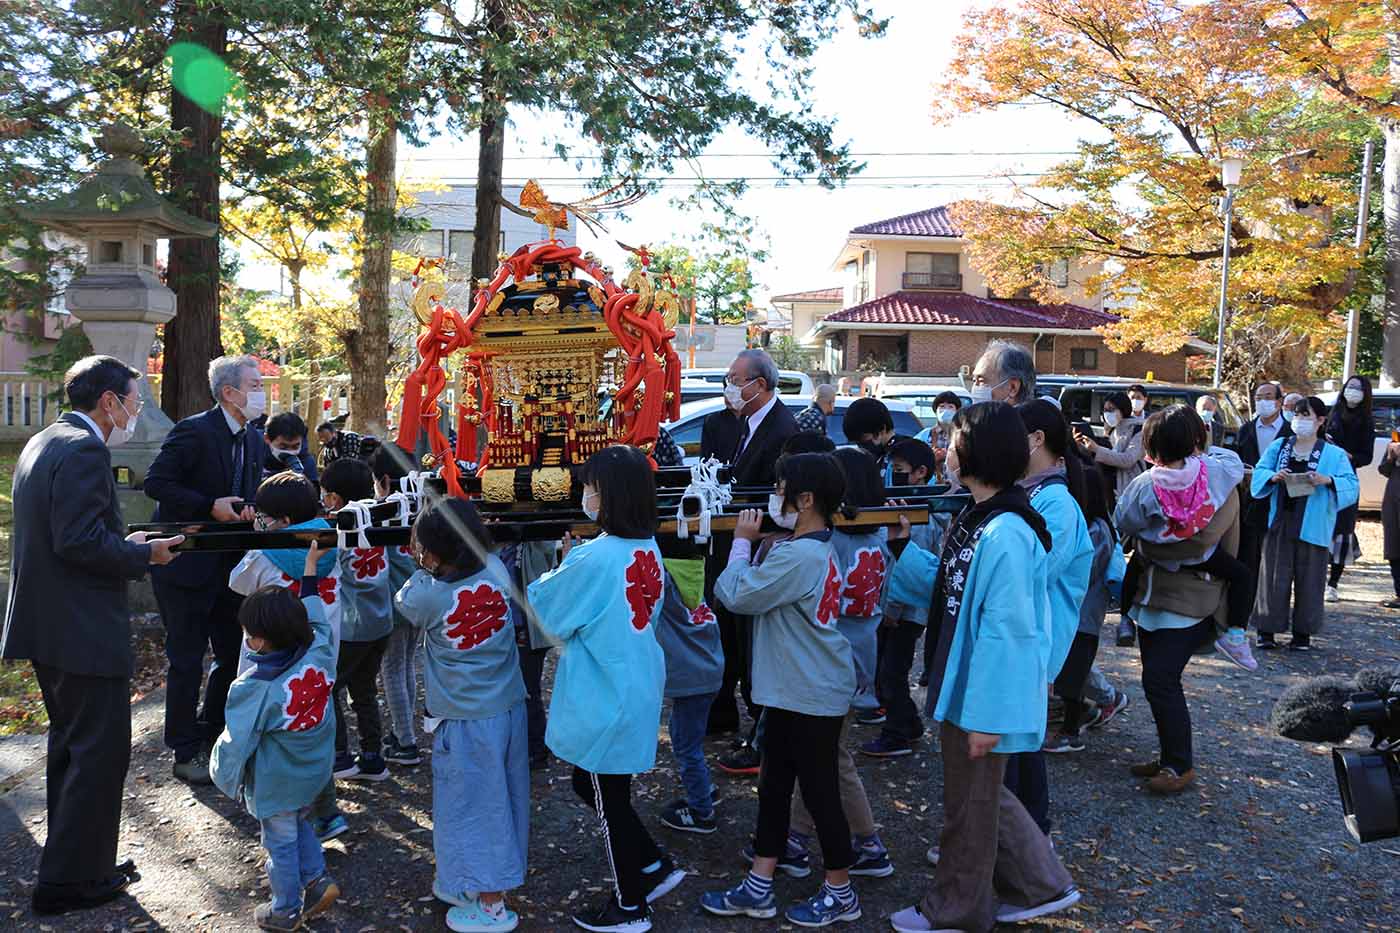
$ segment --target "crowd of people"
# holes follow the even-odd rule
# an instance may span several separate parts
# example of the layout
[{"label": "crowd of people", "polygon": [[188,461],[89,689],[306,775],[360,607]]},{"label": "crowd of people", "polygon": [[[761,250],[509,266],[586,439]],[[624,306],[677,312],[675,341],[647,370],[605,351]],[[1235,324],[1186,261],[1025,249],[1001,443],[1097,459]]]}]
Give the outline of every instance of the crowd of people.
[{"label": "crowd of people", "polygon": [[[253,912],[260,929],[294,930],[338,898],[321,846],[352,828],[337,804],[337,782],[379,780],[424,761],[420,726],[431,750],[435,896],[454,931],[506,931],[519,923],[507,897],[526,882],[532,770],[567,763],[578,799],[595,813],[613,890],[572,919],[585,931],[647,931],[653,904],[687,877],[648,827],[710,835],[719,823],[705,740],[734,736],[715,763],[733,775],[757,775],[758,805],[744,876],[694,895],[705,912],[820,927],[862,918],[856,880],[894,874],[854,754],[883,758],[936,750],[942,771],[942,831],[926,857],[937,867],[923,899],[887,918],[894,931],[985,930],[1070,909],[1081,896],[1054,848],[1048,754],[1075,753],[1129,702],[1094,666],[1107,614],[1118,604],[1117,644],[1137,644],[1159,752],[1130,770],[1152,794],[1177,795],[1198,779],[1182,675],[1193,655],[1213,649],[1246,672],[1258,669],[1252,647],[1308,650],[1355,546],[1356,469],[1371,459],[1370,383],[1354,376],[1333,409],[1265,382],[1233,450],[1222,447],[1214,403],[1153,408],[1143,385],[1104,398],[1101,435],[1069,423],[1054,400],[1036,397],[1033,357],[1019,344],[992,342],[972,369],[971,405],[950,391],[935,399],[935,423],[915,438],[896,435],[889,409],[872,397],[846,406],[840,449],[824,433],[835,391],[824,385],[798,417],[777,399],[777,368],[763,350],[741,352],[725,377],[726,409],[705,421],[700,452],[728,464],[735,484],[773,487],[766,509],[741,511],[731,546],[697,559],[666,558],[658,546],[653,460],[634,447],[607,447],[580,468],[581,509],[602,531],[593,539],[496,545],[471,501],[439,500],[419,512],[408,548],[286,549],[176,555],[170,542],[126,534],[103,460],[141,413],[134,372],[106,357],[81,361],[66,379],[73,411],[27,446],[15,476],[15,561],[3,656],[33,660],[51,713],[49,831],[32,904],[44,915],[97,905],[122,895],[136,869],[115,859],[130,733],[114,726],[131,670],[120,584],[153,568],[170,663],[164,732],[179,780],[216,785],[259,820],[272,899]],[[321,464],[307,454],[306,424],[290,413],[269,418],[255,361],[225,357],[209,368],[215,408],[177,423],[144,480],[161,522],[252,522],[256,530],[316,530],[349,503],[388,498],[411,467],[410,453],[320,424]],[[836,519],[943,484],[967,497],[958,513],[875,532]],[[635,807],[632,779],[655,766],[665,705],[679,795],[652,815]],[[65,606],[109,650],[79,657],[44,620]],[[825,875],[811,895],[780,909],[773,876],[808,877],[818,856]],[[1388,500],[1386,547],[1400,599],[1400,488]],[[100,614],[73,587],[74,573],[105,596]],[[84,491],[59,500],[49,490],[65,475]],[[1394,481],[1400,443],[1392,443],[1380,468]],[[551,689],[542,682],[549,651],[559,651]],[[40,606],[57,589],[69,602]]]}]

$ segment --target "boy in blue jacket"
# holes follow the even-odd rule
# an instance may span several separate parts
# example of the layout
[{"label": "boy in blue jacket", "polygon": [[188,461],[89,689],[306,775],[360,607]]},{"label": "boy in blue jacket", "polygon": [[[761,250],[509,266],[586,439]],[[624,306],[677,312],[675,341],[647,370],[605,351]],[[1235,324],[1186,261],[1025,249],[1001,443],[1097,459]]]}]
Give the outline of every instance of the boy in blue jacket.
[{"label": "boy in blue jacket", "polygon": [[337,643],[317,595],[319,547],[314,544],[307,552],[300,591],[310,596],[300,600],[284,587],[261,587],[245,600],[238,615],[254,665],[230,687],[226,708],[226,726],[212,752],[210,767],[212,781],[228,796],[243,803],[260,822],[273,901],[255,909],[254,921],[261,930],[295,931],[304,920],[325,912],[339,895],[339,888],[327,873],[321,846],[309,820],[310,804],[323,788],[333,753],[335,717],[331,702]]}]

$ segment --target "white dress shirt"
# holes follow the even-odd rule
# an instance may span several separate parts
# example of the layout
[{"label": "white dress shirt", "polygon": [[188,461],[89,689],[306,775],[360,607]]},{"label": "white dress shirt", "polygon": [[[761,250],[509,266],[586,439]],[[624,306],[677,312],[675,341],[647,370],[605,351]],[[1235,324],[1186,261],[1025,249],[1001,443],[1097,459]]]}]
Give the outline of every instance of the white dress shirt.
[{"label": "white dress shirt", "polygon": [[106,441],[104,433],[93,419],[85,413],[75,410],[72,413],[83,420],[92,430],[98,439]]},{"label": "white dress shirt", "polygon": [[1284,422],[1282,416],[1276,416],[1272,425],[1267,424],[1259,418],[1255,419],[1256,435],[1261,456],[1277,437],[1280,432]]}]

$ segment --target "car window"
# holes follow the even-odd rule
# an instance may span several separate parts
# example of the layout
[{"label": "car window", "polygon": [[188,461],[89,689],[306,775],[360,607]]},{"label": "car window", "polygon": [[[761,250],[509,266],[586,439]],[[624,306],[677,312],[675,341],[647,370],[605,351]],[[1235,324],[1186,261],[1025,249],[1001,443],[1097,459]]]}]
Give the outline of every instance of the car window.
[{"label": "car window", "polygon": [[714,398],[722,395],[722,389],[708,389],[692,388],[690,389],[682,389],[681,397],[682,403],[703,399]]},{"label": "car window", "polygon": [[803,382],[800,378],[794,377],[786,377],[780,376],[779,381],[779,390],[780,394],[789,395],[799,395],[803,394]]},{"label": "car window", "polygon": [[687,454],[698,453],[704,419],[703,417],[693,417],[687,421],[675,424],[665,425],[676,444],[686,449]]},{"label": "car window", "polygon": [[1391,437],[1394,431],[1400,430],[1400,396],[1387,397],[1378,395],[1373,398],[1373,420],[1376,437]]}]

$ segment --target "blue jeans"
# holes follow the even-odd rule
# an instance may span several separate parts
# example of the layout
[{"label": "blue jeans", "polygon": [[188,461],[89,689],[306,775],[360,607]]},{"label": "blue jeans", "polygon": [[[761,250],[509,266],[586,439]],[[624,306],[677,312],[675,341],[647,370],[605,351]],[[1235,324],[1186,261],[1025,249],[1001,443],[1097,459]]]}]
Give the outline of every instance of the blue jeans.
[{"label": "blue jeans", "polygon": [[699,816],[708,817],[713,815],[711,776],[704,755],[704,742],[710,708],[717,694],[673,698],[669,729],[672,747],[688,806]]},{"label": "blue jeans", "polygon": [[273,898],[272,906],[275,911],[283,913],[301,910],[304,887],[325,874],[326,867],[321,844],[308,820],[309,808],[297,811],[272,815],[261,820],[262,844],[268,854],[267,869]]}]

